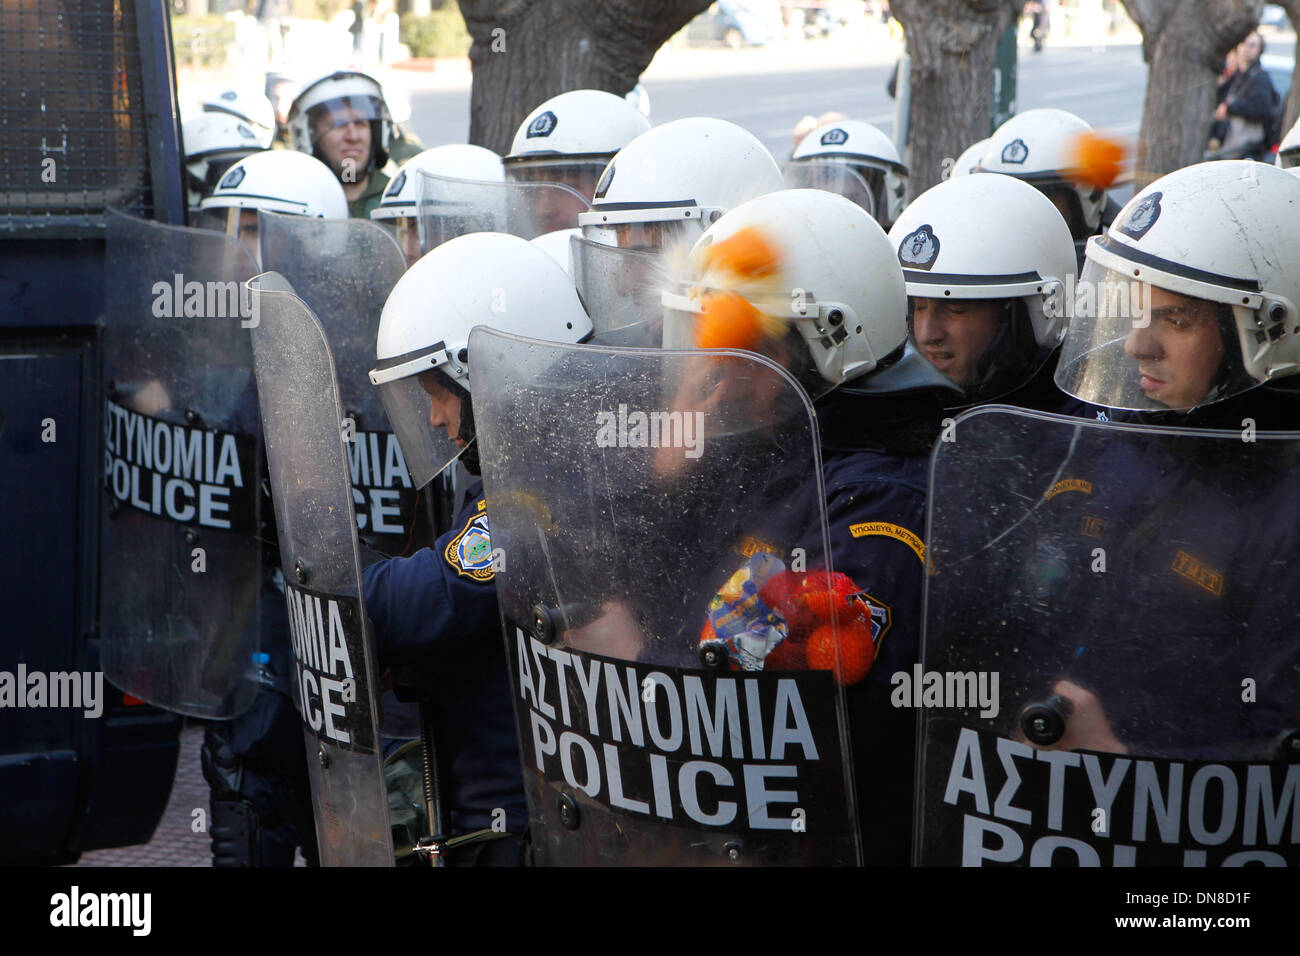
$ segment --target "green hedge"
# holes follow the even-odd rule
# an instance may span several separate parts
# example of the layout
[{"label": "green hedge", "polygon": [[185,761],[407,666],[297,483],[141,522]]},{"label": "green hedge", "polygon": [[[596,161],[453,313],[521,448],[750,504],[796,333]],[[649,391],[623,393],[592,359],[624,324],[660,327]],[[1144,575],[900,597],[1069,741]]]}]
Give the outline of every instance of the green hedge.
[{"label": "green hedge", "polygon": [[472,43],[458,6],[454,3],[450,3],[440,9],[434,10],[429,16],[419,17],[407,14],[401,18],[400,40],[410,48],[412,57],[467,56]]},{"label": "green hedge", "polygon": [[198,17],[178,15],[171,18],[171,25],[177,66],[220,66],[226,62],[227,52],[235,43],[236,33],[235,25],[222,17]]}]

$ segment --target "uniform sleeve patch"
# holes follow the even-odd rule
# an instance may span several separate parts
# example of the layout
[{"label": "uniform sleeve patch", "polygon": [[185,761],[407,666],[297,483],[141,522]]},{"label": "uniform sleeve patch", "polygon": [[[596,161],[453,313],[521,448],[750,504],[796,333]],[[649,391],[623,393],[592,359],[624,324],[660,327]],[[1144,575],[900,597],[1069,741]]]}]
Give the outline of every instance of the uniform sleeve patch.
[{"label": "uniform sleeve patch", "polygon": [[925,557],[924,553],[925,549],[922,539],[902,526],[886,522],[867,522],[850,525],[849,529],[853,538],[858,538],[870,536],[888,536],[900,541],[907,545],[924,564]]},{"label": "uniform sleeve patch", "polygon": [[444,550],[444,559],[461,576],[483,583],[493,580],[495,571],[488,521],[484,501],[479,501],[477,512],[457,535],[450,540]]},{"label": "uniform sleeve patch", "polygon": [[1222,597],[1224,586],[1224,577],[1222,573],[1182,550],[1178,550],[1171,566],[1172,571],[1217,597]]},{"label": "uniform sleeve patch", "polygon": [[870,610],[873,643],[876,649],[876,656],[879,656],[880,647],[892,624],[892,607],[869,593],[863,591],[862,595],[866,600]]},{"label": "uniform sleeve patch", "polygon": [[1049,500],[1059,494],[1070,492],[1092,493],[1092,483],[1084,479],[1071,478],[1057,482],[1044,496],[1044,500]]}]

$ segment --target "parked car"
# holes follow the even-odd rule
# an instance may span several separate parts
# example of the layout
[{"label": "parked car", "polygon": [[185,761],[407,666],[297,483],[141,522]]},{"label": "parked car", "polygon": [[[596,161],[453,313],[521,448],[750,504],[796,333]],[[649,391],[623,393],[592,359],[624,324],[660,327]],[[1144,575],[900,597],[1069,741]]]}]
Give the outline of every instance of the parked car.
[{"label": "parked car", "polygon": [[719,0],[689,23],[686,29],[687,42],[692,45],[712,45],[721,44],[733,49],[767,44],[775,38],[775,32],[767,21],[752,9],[732,0]]}]

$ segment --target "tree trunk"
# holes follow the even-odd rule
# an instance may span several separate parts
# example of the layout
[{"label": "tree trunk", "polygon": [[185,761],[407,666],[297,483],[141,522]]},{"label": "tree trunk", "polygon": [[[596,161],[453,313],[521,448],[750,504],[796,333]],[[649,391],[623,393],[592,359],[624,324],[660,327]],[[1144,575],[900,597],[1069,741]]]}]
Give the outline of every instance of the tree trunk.
[{"label": "tree trunk", "polygon": [[708,0],[458,0],[472,41],[470,56],[473,73],[469,142],[505,154],[519,125],[532,109],[552,96],[575,89],[601,89],[623,96],[632,88],[661,45],[693,17],[710,5]]},{"label": "tree trunk", "polygon": [[[1300,85],[1293,70],[1292,80],[1278,137],[1284,137],[1300,117]],[[1293,27],[1300,35],[1300,0],[1278,0],[1279,5],[1285,9]],[[1293,57],[1300,60],[1300,39],[1299,37],[1293,49]]]},{"label": "tree trunk", "polygon": [[989,135],[992,112],[992,85],[997,43],[1004,30],[1020,16],[1024,0],[894,0],[889,9],[904,27],[907,52],[911,59],[911,87],[909,185],[911,197],[938,183],[952,164],[943,162],[959,155],[965,148]]},{"label": "tree trunk", "polygon": [[1215,107],[1217,83],[1228,51],[1239,42],[1258,24],[1264,0],[1121,0],[1142,33],[1144,58],[1149,66],[1134,183],[1139,189],[1162,176],[1203,159]]}]

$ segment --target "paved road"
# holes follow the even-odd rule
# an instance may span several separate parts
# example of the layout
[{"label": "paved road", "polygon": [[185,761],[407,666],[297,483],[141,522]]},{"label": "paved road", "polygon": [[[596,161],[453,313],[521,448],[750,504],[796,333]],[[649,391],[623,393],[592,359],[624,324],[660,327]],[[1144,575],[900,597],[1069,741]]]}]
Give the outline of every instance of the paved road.
[{"label": "paved road", "polygon": [[[791,128],[804,115],[836,110],[873,123],[890,133],[893,125],[893,102],[884,91],[895,56],[891,48],[862,51],[860,66],[839,47],[823,47],[805,43],[794,66],[769,53],[760,59],[757,51],[719,52],[690,61],[679,60],[661,71],[652,66],[643,83],[650,97],[653,120],[657,123],[686,116],[709,115],[731,120],[753,131],[781,160],[789,153]],[[1019,64],[1019,108],[1056,107],[1074,111],[1094,125],[1119,134],[1137,135],[1147,74],[1139,45],[1049,48],[1039,55],[1022,49]],[[413,126],[426,144],[464,142],[468,132],[469,88],[463,84],[451,89],[418,89],[411,94]],[[726,57],[737,57],[736,68],[728,72]],[[685,75],[697,63],[699,76]],[[751,72],[756,65],[766,71]]]},{"label": "paved road", "polygon": [[[84,853],[73,866],[110,867],[156,866],[209,867],[212,860],[209,834],[193,830],[194,810],[200,808],[207,814],[209,806],[209,791],[201,772],[199,752],[204,732],[202,724],[185,726],[180,736],[180,748],[176,773],[170,798],[162,819],[151,841],[142,845]],[[300,853],[296,856],[296,866],[305,865]]]}]

